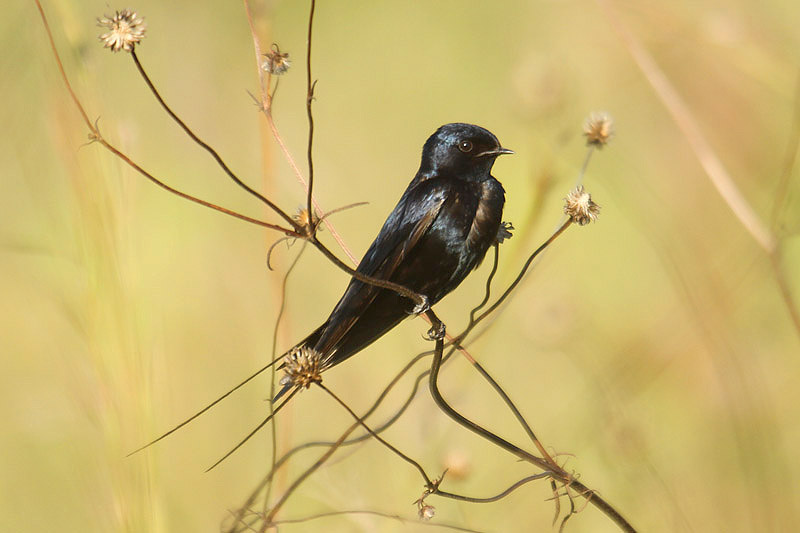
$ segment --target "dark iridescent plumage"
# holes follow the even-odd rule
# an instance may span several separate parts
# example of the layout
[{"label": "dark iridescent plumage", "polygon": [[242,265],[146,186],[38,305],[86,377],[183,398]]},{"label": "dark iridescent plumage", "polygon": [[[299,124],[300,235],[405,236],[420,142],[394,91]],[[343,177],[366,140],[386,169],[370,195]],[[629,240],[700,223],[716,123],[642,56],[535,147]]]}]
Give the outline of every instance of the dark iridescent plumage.
[{"label": "dark iridescent plumage", "polygon": [[[495,136],[485,129],[469,124],[454,123],[441,126],[424,144],[420,168],[358,266],[357,271],[368,276],[392,281],[427,297],[429,305],[433,305],[458,286],[469,273],[479,265],[489,247],[495,242],[500,224],[505,197],[502,185],[489,174],[497,156],[511,151],[501,147]],[[322,370],[327,369],[345,360],[376,340],[415,311],[415,302],[390,290],[381,288],[353,279],[326,321],[294,348],[309,347],[322,354]],[[293,386],[287,383],[281,394]]]}]

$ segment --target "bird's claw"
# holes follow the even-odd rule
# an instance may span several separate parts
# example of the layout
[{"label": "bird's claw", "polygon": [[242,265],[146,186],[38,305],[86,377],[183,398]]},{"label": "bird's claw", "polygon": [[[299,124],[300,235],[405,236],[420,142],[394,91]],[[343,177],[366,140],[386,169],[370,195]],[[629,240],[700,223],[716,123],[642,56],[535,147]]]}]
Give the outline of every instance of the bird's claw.
[{"label": "bird's claw", "polygon": [[426,335],[427,340],[436,341],[441,340],[445,337],[446,329],[446,325],[442,322],[437,323],[439,324],[434,324],[428,331]]},{"label": "bird's claw", "polygon": [[516,228],[514,228],[512,223],[503,221],[500,225],[495,239],[496,244],[502,244],[504,241],[509,239],[513,236],[512,231]]}]

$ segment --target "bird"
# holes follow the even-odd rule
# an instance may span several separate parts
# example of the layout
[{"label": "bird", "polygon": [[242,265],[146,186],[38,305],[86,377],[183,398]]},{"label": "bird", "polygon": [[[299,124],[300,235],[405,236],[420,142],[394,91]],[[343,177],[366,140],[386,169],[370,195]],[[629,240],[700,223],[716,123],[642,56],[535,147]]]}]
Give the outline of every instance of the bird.
[{"label": "bird", "polygon": [[[289,391],[297,391],[321,380],[319,374],[344,361],[373,343],[405,318],[425,312],[456,288],[482,261],[489,248],[511,235],[502,220],[505,197],[505,189],[490,173],[497,156],[515,153],[502,146],[492,133],[479,126],[463,123],[441,125],[424,143],[419,169],[388,217],[356,269],[361,275],[399,285],[412,292],[403,295],[390,288],[380,287],[353,277],[325,322],[285,353],[260,369],[198,412],[155,439],[131,452],[130,456],[160,441],[194,420],[279,361],[286,372],[280,382],[281,388],[272,400],[273,404]],[[213,469],[238,449],[275,416],[282,406],[293,396],[294,392],[238,444],[207,470]]]},{"label": "bird", "polygon": [[423,313],[456,288],[482,261],[488,249],[498,240],[505,200],[505,189],[490,173],[497,156],[515,153],[501,145],[495,135],[480,126],[463,123],[450,123],[439,127],[423,145],[420,167],[356,268],[360,274],[400,285],[421,296],[424,305],[389,288],[380,287],[353,277],[327,319],[310,334],[282,355],[287,373],[280,382],[281,388],[273,401],[277,400],[291,389],[309,385],[308,381],[301,383],[289,370],[293,359],[314,357],[314,372],[323,372],[353,356],[377,340],[407,317]]}]

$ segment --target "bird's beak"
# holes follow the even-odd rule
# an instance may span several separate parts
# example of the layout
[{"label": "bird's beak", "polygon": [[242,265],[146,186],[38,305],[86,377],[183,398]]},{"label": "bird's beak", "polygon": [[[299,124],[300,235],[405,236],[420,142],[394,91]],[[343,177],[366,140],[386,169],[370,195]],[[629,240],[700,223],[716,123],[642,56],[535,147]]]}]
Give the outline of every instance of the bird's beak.
[{"label": "bird's beak", "polygon": [[514,154],[514,151],[503,147],[498,147],[498,148],[490,150],[485,151],[477,155],[476,157],[491,156],[497,156],[505,154]]}]

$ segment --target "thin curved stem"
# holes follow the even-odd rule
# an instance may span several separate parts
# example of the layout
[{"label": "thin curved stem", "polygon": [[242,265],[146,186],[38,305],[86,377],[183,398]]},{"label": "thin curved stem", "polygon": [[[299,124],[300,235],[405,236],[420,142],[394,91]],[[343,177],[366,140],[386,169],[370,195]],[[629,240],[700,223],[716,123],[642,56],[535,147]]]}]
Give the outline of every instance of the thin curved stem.
[{"label": "thin curved stem", "polygon": [[[271,373],[269,398],[275,398],[276,392],[276,369],[274,364],[277,360],[277,342],[279,329],[286,307],[286,290],[290,274],[293,272],[306,248],[307,243],[304,240],[303,245],[286,271],[281,284],[281,289],[280,306],[275,321],[275,326],[273,330],[273,340],[271,352],[272,363],[270,363]],[[271,445],[270,458],[271,468],[274,469],[277,462],[277,429],[276,424],[271,424]],[[269,414],[274,417],[275,411],[274,401],[269,401]],[[265,499],[265,505],[269,501],[272,485],[270,484],[267,488]]]},{"label": "thin curved stem", "polygon": [[494,246],[494,251],[492,268],[486,280],[484,297],[481,302],[470,311],[470,316],[469,323],[472,324],[478,311],[488,303],[491,295],[491,285],[498,269],[499,261],[499,246],[496,242]]},{"label": "thin curved stem", "polygon": [[355,422],[350,426],[316,462],[307,469],[292,483],[278,500],[269,512],[265,515],[264,522],[265,528],[273,523],[274,518],[278,512],[294,492],[302,483],[325,463],[347,438],[352,432],[360,426],[360,422]]},{"label": "thin curved stem", "polygon": [[453,339],[454,344],[461,344],[474,327],[497,309],[511,294],[524,277],[528,270],[534,259],[568,228],[572,223],[571,219],[566,221],[543,243],[530,255],[517,276],[509,286],[497,300],[485,311],[467,326],[463,332]]},{"label": "thin curved stem", "polygon": [[483,533],[477,530],[466,528],[459,526],[446,524],[435,522],[424,522],[417,519],[409,519],[396,515],[377,511],[365,510],[352,510],[348,511],[335,511],[320,513],[303,518],[297,519],[287,519],[274,521],[272,525],[292,524],[303,523],[317,519],[336,516],[342,516],[360,514],[393,519],[405,524],[413,524],[415,528],[420,526],[427,527],[447,529],[467,533]]},{"label": "thin curved stem", "polygon": [[[557,473],[552,471],[552,466],[544,460],[529,453],[471,421],[450,406],[442,396],[438,387],[438,375],[441,365],[444,345],[443,338],[438,338],[436,344],[429,379],[429,387],[433,398],[438,407],[455,421],[466,428],[526,461],[532,463],[546,472],[550,472],[554,477],[558,477]],[[444,332],[444,324],[435,314],[432,310],[427,310],[426,314],[436,329],[441,328]]]},{"label": "thin curved stem", "polygon": [[250,217],[182,192],[168,185],[151,174],[135,163],[127,156],[108,142],[99,131],[97,127],[90,119],[73,88],[68,78],[53,38],[52,32],[43,9],[39,0],[34,0],[42,20],[60,76],[66,87],[72,101],[90,132],[90,139],[100,144],[153,183],[170,193],[192,202],[250,223],[278,231],[292,237],[302,237],[296,231]]},{"label": "thin curved stem", "polygon": [[314,236],[312,234],[308,239],[312,244],[337,266],[361,282],[387,289],[392,290],[403,296],[412,300],[419,306],[425,306],[427,303],[427,298],[399,284],[365,275],[355,270],[347,265],[337,257]]},{"label": "thin curved stem", "polygon": [[516,482],[500,493],[494,496],[482,498],[468,497],[439,490],[431,493],[459,501],[463,501],[471,503],[493,503],[505,497],[520,487],[532,481],[550,477],[549,472],[544,472],[542,473],[528,476]]},{"label": "thin curved stem", "polygon": [[[434,401],[442,411],[459,424],[510,453],[542,469],[546,474],[572,488],[576,488],[579,494],[603,512],[625,532],[635,533],[635,529],[606,501],[560,468],[555,469],[547,462],[514,445],[488,430],[466,418],[448,404],[442,396],[438,387],[438,376],[442,360],[444,344],[443,335],[437,340],[429,378],[429,387]],[[425,312],[435,329],[444,332],[444,325],[431,309]]]},{"label": "thin curved stem", "polygon": [[218,152],[196,135],[186,124],[168,105],[164,100],[147,74],[138,58],[134,49],[131,54],[137,69],[148,87],[155,97],[161,106],[167,113],[183,130],[192,140],[208,152],[223,170],[236,184],[268,206],[279,215],[296,230],[298,229],[295,221],[275,204],[267,198],[246,184],[231,170],[218,153]]},{"label": "thin curved stem", "polygon": [[381,437],[364,422],[364,417],[360,417],[343,401],[334,393],[322,383],[318,381],[317,385],[321,388],[349,413],[369,434],[373,438],[382,444],[399,457],[417,469],[425,482],[426,486],[432,486],[431,480],[421,465],[416,461],[401,451]]},{"label": "thin curved stem", "polygon": [[307,93],[306,106],[308,121],[308,131],[307,154],[309,173],[308,177],[307,200],[306,204],[310,221],[313,217],[313,207],[312,202],[314,179],[313,152],[314,121],[312,111],[312,103],[314,92],[315,82],[312,82],[311,69],[311,60],[313,24],[315,9],[315,0],[311,0],[307,36],[306,72],[307,78]]}]

